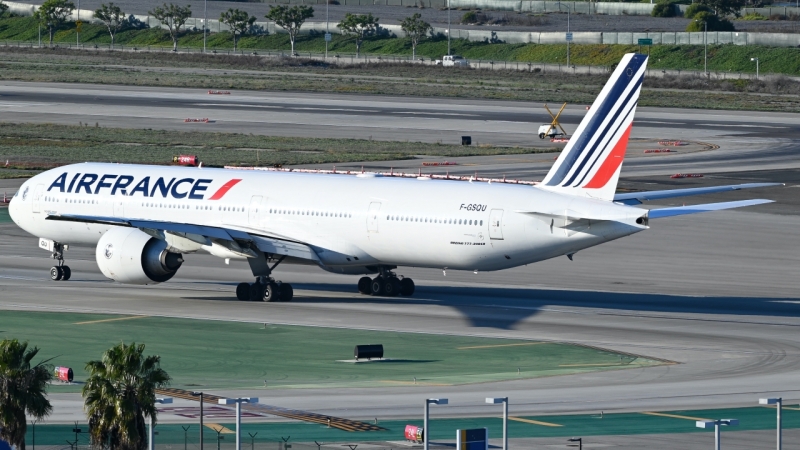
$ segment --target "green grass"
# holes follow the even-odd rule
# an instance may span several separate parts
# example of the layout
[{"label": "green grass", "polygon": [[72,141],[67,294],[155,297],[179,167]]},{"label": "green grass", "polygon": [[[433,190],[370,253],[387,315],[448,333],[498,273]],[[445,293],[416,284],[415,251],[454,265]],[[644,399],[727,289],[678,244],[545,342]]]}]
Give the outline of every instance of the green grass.
[{"label": "green grass", "polygon": [[[699,430],[693,420],[667,417],[652,416],[639,413],[606,414],[601,419],[599,414],[564,415],[556,416],[522,416],[522,418],[559,425],[555,427],[550,427],[509,420],[508,427],[509,438],[519,438],[657,434],[684,433],[702,433],[711,434],[714,430]],[[242,424],[243,446],[249,449],[250,439],[247,433],[257,434],[254,443],[257,448],[275,448],[274,443],[280,441],[280,437],[291,436],[291,442],[333,442],[394,441],[403,440],[402,433],[406,424],[422,426],[422,420],[416,417],[405,420],[379,420],[379,424],[388,431],[348,432],[311,423],[295,422],[273,423],[250,423],[246,421]],[[702,418],[738,418],[741,424],[736,427],[725,427],[724,434],[754,430],[771,430],[775,428],[775,409],[760,407],[748,407],[711,410],[682,410],[665,412],[673,415]],[[434,412],[436,416],[430,422],[430,438],[436,440],[454,440],[456,429],[489,428],[489,438],[496,439],[502,437],[502,421],[498,416],[452,419],[447,417],[447,406]],[[43,445],[57,445],[69,439],[74,440],[73,424],[58,425],[36,425],[36,443]],[[178,424],[159,424],[157,443],[164,445],[182,445],[184,441],[184,430]],[[784,409],[783,414],[783,428],[788,429],[800,428],[800,413],[795,409]],[[194,420],[188,418],[186,423],[191,423],[188,433],[188,446],[194,450],[198,448],[198,427]],[[204,434],[207,446],[216,440],[216,434],[208,428]],[[235,431],[235,424],[224,422],[227,428]],[[32,433],[29,425],[27,443],[31,442]],[[88,439],[82,434],[79,442],[83,445]],[[765,441],[762,448],[767,448],[769,442]],[[709,435],[709,443],[714,439]],[[87,428],[84,422],[80,427]]]},{"label": "green grass", "polygon": [[[84,368],[87,361],[99,358],[104,350],[121,341],[147,344],[147,354],[159,354],[162,358],[162,366],[173,378],[172,387],[193,389],[200,386],[206,389],[241,388],[264,390],[292,388],[339,387],[382,388],[392,386],[414,387],[414,376],[419,385],[450,385],[529,378],[660,365],[660,361],[593,348],[566,344],[472,337],[275,325],[151,317],[135,318],[106,315],[3,311],[0,320],[0,337],[26,340],[41,348],[41,358],[53,358],[52,364],[73,367],[76,381],[86,380]],[[383,343],[388,361],[356,364],[337,361],[352,359],[355,344]],[[53,385],[53,391],[76,391],[78,387]]]},{"label": "green grass", "polygon": [[8,223],[12,222],[11,218],[9,214],[8,209],[7,207],[4,207],[0,208],[0,224],[4,223]]},{"label": "green grass", "polygon": [[[755,54],[759,55],[762,73],[770,73],[794,75],[800,74],[800,49],[756,46],[712,45],[709,49],[709,70],[713,72],[755,73],[755,66],[749,59]],[[541,63],[566,64],[566,45],[511,44],[468,41],[457,39],[452,41],[453,52],[471,59]],[[703,70],[703,46],[691,45],[656,45],[651,48],[650,68],[657,69]],[[571,45],[571,65],[614,66],[626,52],[642,51],[640,47],[632,45]],[[143,47],[152,46],[171,47],[172,43],[165,29],[128,29],[117,34],[116,44]],[[38,41],[38,25],[31,17],[7,17],[0,19],[0,40]],[[373,37],[363,43],[362,52],[374,55],[411,55],[411,45],[408,39]],[[288,35],[280,33],[270,35],[241,37],[238,45],[240,49],[289,50],[290,46]],[[441,37],[422,41],[417,49],[417,55],[428,58],[439,58],[447,52],[447,40]],[[110,44],[110,37],[102,25],[86,24],[80,36],[84,44]],[[325,52],[325,42],[320,34],[298,36],[295,49],[301,52]],[[355,41],[350,37],[335,34],[328,48],[331,53],[356,53]],[[233,46],[230,33],[210,33],[207,44],[209,48],[227,51]],[[185,32],[179,40],[179,47],[203,48],[202,32]],[[74,24],[66,24],[54,36],[55,43],[74,44],[76,40]],[[44,31],[43,42],[48,42]]]},{"label": "green grass", "polygon": [[409,159],[417,155],[431,155],[444,157],[549,152],[558,150],[512,147],[471,146],[348,139],[327,139],[265,136],[201,131],[205,124],[186,124],[188,131],[182,132],[146,129],[126,129],[76,125],[28,124],[0,123],[0,159],[9,161],[9,168],[0,169],[0,178],[6,172],[22,176],[32,169],[43,169],[68,163],[91,161],[156,164],[169,164],[175,154],[196,154],[206,166],[332,163],[359,161]]}]

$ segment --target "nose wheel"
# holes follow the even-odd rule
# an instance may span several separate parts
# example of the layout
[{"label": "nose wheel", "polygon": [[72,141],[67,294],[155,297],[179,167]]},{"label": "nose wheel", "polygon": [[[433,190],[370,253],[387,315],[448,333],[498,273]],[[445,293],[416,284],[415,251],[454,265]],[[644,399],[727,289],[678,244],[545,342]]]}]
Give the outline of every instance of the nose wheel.
[{"label": "nose wheel", "polygon": [[366,295],[394,297],[399,295],[404,296],[410,296],[414,294],[415,290],[415,285],[412,279],[403,277],[399,278],[389,270],[381,270],[382,273],[373,279],[366,277],[359,278],[358,287],[358,291],[362,294]]},{"label": "nose wheel", "polygon": [[63,255],[66,248],[65,244],[58,243],[54,243],[53,246],[52,258],[56,260],[57,264],[50,269],[50,278],[54,281],[68,281],[71,277],[71,269],[64,264],[64,259]]}]

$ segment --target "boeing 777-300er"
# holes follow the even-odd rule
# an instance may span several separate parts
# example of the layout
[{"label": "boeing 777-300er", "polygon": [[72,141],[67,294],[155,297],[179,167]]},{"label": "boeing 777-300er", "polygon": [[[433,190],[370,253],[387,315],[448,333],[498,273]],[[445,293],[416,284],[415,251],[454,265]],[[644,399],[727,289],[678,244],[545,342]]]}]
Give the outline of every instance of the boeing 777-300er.
[{"label": "boeing 777-300er", "polygon": [[69,280],[71,273],[63,258],[68,245],[96,245],[96,261],[103,275],[124,284],[153,284],[169,281],[183,264],[183,255],[203,250],[223,259],[245,259],[257,281],[237,285],[236,294],[240,300],[289,301],[293,295],[292,286],[274,280],[273,271],[283,262],[314,264],[331,273],[378,275],[359,279],[358,290],[366,295],[413,295],[415,287],[412,279],[399,277],[392,271],[401,266],[474,271],[495,271],[566,255],[648,229],[651,219],[768,203],[761,199],[646,210],[634,206],[642,201],[773,185],[768,183],[616,194],[616,188],[645,72],[647,55],[629,54],[624,56],[544,180],[536,186],[416,178],[382,177],[377,174],[345,175],[97,163],[74,164],[47,171],[26,181],[8,205],[15,224],[39,238],[39,246],[50,251],[58,263],[51,270],[52,280]]}]

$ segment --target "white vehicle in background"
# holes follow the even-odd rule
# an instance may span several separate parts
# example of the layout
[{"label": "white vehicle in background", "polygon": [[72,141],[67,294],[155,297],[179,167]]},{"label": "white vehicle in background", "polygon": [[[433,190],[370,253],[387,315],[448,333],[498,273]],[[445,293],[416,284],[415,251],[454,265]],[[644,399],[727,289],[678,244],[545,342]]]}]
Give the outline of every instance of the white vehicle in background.
[{"label": "white vehicle in background", "polygon": [[541,139],[545,139],[545,137],[555,138],[556,137],[562,137],[567,135],[563,131],[559,131],[556,127],[551,124],[544,124],[539,127],[538,131],[538,135]]},{"label": "white vehicle in background", "polygon": [[441,65],[444,67],[468,67],[469,65],[468,61],[464,57],[457,55],[445,55],[442,60],[437,60],[435,64],[437,65]]}]

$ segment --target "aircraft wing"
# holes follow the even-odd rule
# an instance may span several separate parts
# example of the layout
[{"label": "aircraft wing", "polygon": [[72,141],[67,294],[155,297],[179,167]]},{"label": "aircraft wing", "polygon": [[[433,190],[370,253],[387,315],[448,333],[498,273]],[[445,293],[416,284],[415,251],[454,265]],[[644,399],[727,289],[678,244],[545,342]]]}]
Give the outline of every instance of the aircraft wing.
[{"label": "aircraft wing", "polygon": [[695,205],[676,207],[672,207],[649,210],[648,215],[649,219],[653,219],[713,211],[729,209],[775,202],[773,200],[761,199],[753,199],[751,200],[746,200],[714,203]]},{"label": "aircraft wing", "polygon": [[747,183],[745,184],[731,185],[708,187],[665,190],[637,192],[616,194],[614,198],[614,202],[630,205],[637,205],[650,200],[662,199],[680,197],[731,191],[764,187],[783,186],[783,183]]},{"label": "aircraft wing", "polygon": [[218,243],[235,252],[247,257],[254,257],[258,256],[249,248],[254,247],[266,254],[286,256],[318,262],[319,258],[315,251],[307,244],[282,238],[237,230],[232,228],[207,226],[181,223],[122,218],[99,216],[73,215],[50,215],[45,219],[52,220],[99,224],[138,228],[149,235],[164,240],[164,233],[168,233],[186,238],[205,245],[210,245],[214,242]]}]

